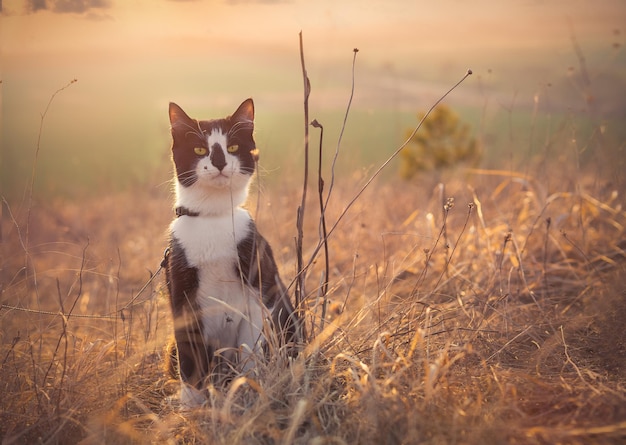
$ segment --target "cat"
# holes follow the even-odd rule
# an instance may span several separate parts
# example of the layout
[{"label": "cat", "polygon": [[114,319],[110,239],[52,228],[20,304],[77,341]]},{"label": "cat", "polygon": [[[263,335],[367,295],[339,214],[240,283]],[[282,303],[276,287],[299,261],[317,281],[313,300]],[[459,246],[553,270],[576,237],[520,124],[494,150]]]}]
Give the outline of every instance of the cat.
[{"label": "cat", "polygon": [[253,137],[254,123],[254,102],[247,98],[230,117],[211,120],[196,120],[191,118],[176,104],[170,102],[169,111],[172,139],[172,157],[175,169],[176,217],[170,225],[170,241],[166,262],[166,282],[174,323],[175,343],[171,349],[170,371],[181,379],[180,399],[183,406],[192,407],[205,403],[207,385],[223,386],[239,372],[244,373],[255,368],[256,361],[269,351],[271,344],[288,347],[291,355],[299,342],[300,322],[277,270],[271,247],[259,232],[249,212],[242,207],[247,197],[249,185],[258,160],[258,151]]}]

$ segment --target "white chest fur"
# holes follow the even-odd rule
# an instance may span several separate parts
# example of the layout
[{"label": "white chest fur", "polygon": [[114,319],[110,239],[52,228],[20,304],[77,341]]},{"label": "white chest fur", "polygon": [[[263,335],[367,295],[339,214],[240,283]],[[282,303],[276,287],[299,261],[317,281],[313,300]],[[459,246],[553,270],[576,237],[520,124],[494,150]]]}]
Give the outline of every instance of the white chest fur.
[{"label": "white chest fur", "polygon": [[247,211],[241,208],[235,208],[232,214],[221,216],[207,216],[183,217],[175,219],[170,228],[172,234],[181,244],[185,251],[187,262],[192,267],[201,268],[216,261],[237,261],[237,244],[249,234],[251,217]]},{"label": "white chest fur", "polygon": [[[176,219],[171,226],[171,232],[184,249],[188,265],[197,268],[199,281],[196,299],[202,321],[205,340],[212,342],[219,348],[234,348],[231,352],[223,353],[229,359],[235,359],[234,349],[247,345],[247,350],[258,351],[263,325],[263,319],[266,314],[258,292],[246,284],[237,272],[238,253],[237,248],[238,243],[249,235],[251,217],[247,211],[237,207],[233,213],[225,216],[202,216],[192,217],[184,216]],[[242,363],[244,369],[249,367]],[[244,357],[239,356],[239,362]]]}]

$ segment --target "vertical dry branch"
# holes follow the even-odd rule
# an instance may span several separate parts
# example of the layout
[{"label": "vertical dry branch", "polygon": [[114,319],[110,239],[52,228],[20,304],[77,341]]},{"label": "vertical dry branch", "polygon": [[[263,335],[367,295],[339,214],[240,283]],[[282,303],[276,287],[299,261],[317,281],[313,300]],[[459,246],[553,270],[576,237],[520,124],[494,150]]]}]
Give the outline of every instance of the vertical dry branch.
[{"label": "vertical dry branch", "polygon": [[[468,212],[463,226],[456,240],[451,252],[447,257],[445,261],[444,268],[439,277],[433,288],[433,293],[438,287],[442,280],[444,273],[449,281],[450,278],[449,273],[449,266],[456,251],[460,243],[462,237],[467,227],[471,217],[473,208],[475,203],[471,202],[468,205]],[[450,209],[452,204],[446,204]],[[448,211],[448,209],[445,210]]]},{"label": "vertical dry branch", "polygon": [[304,311],[303,302],[306,295],[305,286],[306,271],[303,265],[303,229],[305,208],[308,183],[309,134],[309,117],[308,102],[311,88],[305,65],[303,45],[302,32],[299,32],[299,43],[301,63],[304,86],[304,128],[305,132],[304,145],[305,156],[304,163],[304,177],[301,203],[297,211],[297,238],[296,243],[297,265],[297,274],[295,284],[295,299],[296,309],[301,319],[304,319],[303,315]]},{"label": "vertical dry branch", "polygon": [[[454,198],[445,198],[445,184],[439,182],[438,186],[440,197],[443,221],[447,221],[447,217],[449,212],[454,206]],[[447,223],[442,224],[443,240],[443,258],[447,261],[450,245],[448,237],[448,227]],[[448,270],[447,266],[443,269],[449,280]]]},{"label": "vertical dry branch", "polygon": [[62,320],[62,331],[61,336],[59,342],[62,337],[64,340],[64,351],[63,358],[62,373],[58,386],[57,398],[56,405],[56,414],[60,415],[61,410],[60,409],[62,399],[63,389],[63,385],[66,373],[67,367],[67,361],[68,343],[67,330],[68,320],[65,316],[65,309],[63,304],[63,300],[60,288],[60,282],[58,278],[56,280],[58,299],[59,297],[60,312]]},{"label": "vertical dry branch", "polygon": [[499,261],[498,266],[499,282],[499,286],[500,298],[502,298],[509,295],[510,292],[507,291],[506,296],[503,288],[503,270],[502,270],[505,257],[506,246],[511,242],[512,238],[512,231],[508,231],[503,240]]},{"label": "vertical dry branch", "polygon": [[[320,329],[322,332],[324,328],[327,305],[327,299],[329,276],[330,266],[329,268],[328,236],[326,224],[325,212],[329,202],[334,184],[335,178],[335,168],[338,157],[352,102],[354,96],[355,82],[355,70],[356,56],[358,52],[358,48],[354,48],[353,52],[351,92],[342,125],[331,167],[331,177],[326,199],[323,198],[324,181],[322,177],[323,130],[323,126],[315,120],[310,124],[320,129],[319,165],[318,178],[318,189],[320,204],[320,234],[321,238],[320,241],[324,248],[325,262],[325,273],[321,289],[323,298],[323,302]],[[317,253],[317,249],[311,259],[312,261]]]},{"label": "vertical dry branch", "polygon": [[[324,130],[322,125],[315,119],[311,123],[311,125],[316,128],[320,128],[319,158],[318,165],[318,191],[320,211],[320,243],[322,243],[324,248],[325,266],[321,289],[321,295],[323,299],[322,308],[320,327],[320,332],[323,331],[325,322],[327,302],[327,297],[329,278],[329,255],[327,239],[327,233],[325,213],[325,206],[323,193],[324,189],[324,181],[322,175],[323,147],[323,136]],[[330,190],[328,196],[330,198]]]}]

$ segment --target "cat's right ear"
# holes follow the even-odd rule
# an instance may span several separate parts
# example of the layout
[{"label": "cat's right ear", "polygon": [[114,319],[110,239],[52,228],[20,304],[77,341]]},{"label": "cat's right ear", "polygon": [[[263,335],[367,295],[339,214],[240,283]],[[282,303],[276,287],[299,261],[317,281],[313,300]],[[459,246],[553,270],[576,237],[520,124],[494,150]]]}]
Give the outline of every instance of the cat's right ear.
[{"label": "cat's right ear", "polygon": [[172,129],[173,129],[182,124],[189,125],[189,122],[193,120],[175,103],[171,102],[169,105],[169,114],[170,122]]}]

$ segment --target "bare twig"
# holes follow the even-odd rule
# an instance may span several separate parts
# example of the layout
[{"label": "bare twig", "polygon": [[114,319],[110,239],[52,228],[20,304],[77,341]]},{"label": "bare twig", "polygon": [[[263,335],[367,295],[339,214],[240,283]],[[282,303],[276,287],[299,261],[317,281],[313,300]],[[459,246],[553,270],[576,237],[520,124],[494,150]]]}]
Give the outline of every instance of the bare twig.
[{"label": "bare twig", "polygon": [[[58,416],[60,413],[60,408],[62,396],[62,390],[67,368],[67,353],[68,349],[67,328],[67,318],[62,316],[62,329],[61,336],[58,342],[60,342],[62,337],[65,340],[64,345],[64,352],[63,359],[62,374],[58,386],[58,390],[56,406],[56,412]],[[57,277],[56,281],[57,289],[57,294],[59,299],[59,303],[61,314],[65,312],[62,295],[61,293],[59,280]]]},{"label": "bare twig", "polygon": [[357,53],[359,52],[358,48],[354,48],[353,52],[352,71],[351,91],[348,103],[344,117],[333,160],[331,170],[331,179],[325,204],[323,209],[326,209],[329,200],[333,189],[335,176],[335,168],[344,132],[346,127],[347,121],[351,106],[354,95],[355,85],[355,65]]},{"label": "bare twig", "polygon": [[297,211],[297,238],[296,242],[297,264],[297,272],[295,286],[295,298],[296,310],[302,319],[304,308],[302,303],[306,295],[305,286],[306,274],[306,270],[303,266],[303,231],[304,217],[308,184],[308,168],[309,146],[309,117],[308,102],[311,88],[305,65],[302,32],[299,32],[299,38],[300,54],[302,71],[304,86],[304,128],[305,132],[304,147],[304,174],[302,196],[301,203]]},{"label": "bare twig", "polygon": [[[30,184],[28,191],[28,201],[25,234],[25,245],[27,249],[29,245],[29,225],[32,207],[33,194],[34,188],[36,168],[38,158],[41,146],[41,140],[45,118],[50,107],[57,94],[58,94],[76,82],[77,82],[77,79],[73,79],[69,83],[55,91],[50,98],[46,107],[41,115],[36,147],[34,159],[33,160]],[[27,252],[27,258],[28,256],[28,250]]]},{"label": "bare twig", "polygon": [[444,273],[448,274],[447,273],[450,264],[453,256],[459,245],[461,238],[467,227],[471,216],[474,205],[473,203],[468,203],[468,211],[466,219],[462,229],[449,256],[446,259],[445,265],[443,270],[433,288],[433,293],[437,289],[443,277]]},{"label": "bare twig", "polygon": [[329,261],[329,255],[327,239],[327,233],[325,213],[324,194],[323,196],[324,186],[324,181],[322,175],[323,145],[323,136],[324,130],[322,125],[316,120],[312,120],[311,125],[316,128],[320,128],[319,158],[318,169],[318,191],[320,211],[320,243],[322,243],[324,247],[325,268],[321,288],[321,295],[323,300],[320,327],[321,332],[324,328],[326,314],[327,298],[330,268]]},{"label": "bare twig", "polygon": [[582,373],[580,369],[576,364],[571,358],[568,351],[568,346],[565,340],[563,326],[561,325],[559,329],[561,335],[561,339],[563,344],[564,352],[566,358],[566,362],[572,366],[583,383],[591,389],[595,394],[600,394],[600,391],[592,385],[587,382]]}]

